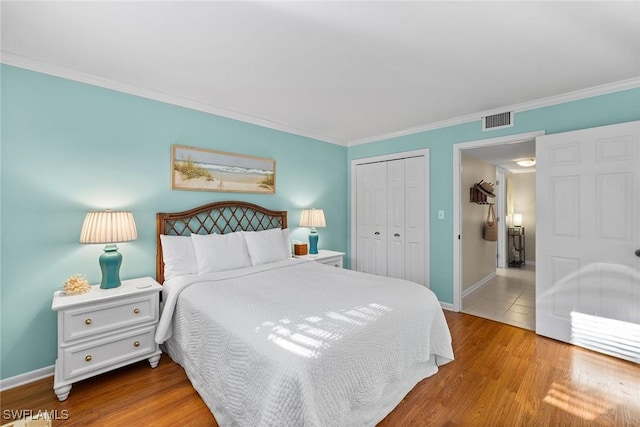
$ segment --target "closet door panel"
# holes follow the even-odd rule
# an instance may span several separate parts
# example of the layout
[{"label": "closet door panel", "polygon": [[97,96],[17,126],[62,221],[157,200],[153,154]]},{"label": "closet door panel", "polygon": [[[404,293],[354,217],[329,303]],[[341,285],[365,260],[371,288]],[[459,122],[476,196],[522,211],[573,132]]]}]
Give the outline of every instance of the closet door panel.
[{"label": "closet door panel", "polygon": [[387,220],[386,209],[386,165],[382,163],[357,165],[356,172],[357,198],[356,205],[357,233],[356,270],[379,275],[387,275],[387,264],[386,260],[387,242],[386,224]]},{"label": "closet door panel", "polygon": [[423,157],[405,158],[405,212],[405,251],[404,264],[405,278],[427,286],[426,268],[427,264],[425,246],[426,248],[426,226],[428,213],[426,207],[426,165]]},{"label": "closet door panel", "polygon": [[387,262],[387,275],[390,277],[405,279],[405,159],[387,161],[387,227],[388,239]]},{"label": "closet door panel", "polygon": [[428,155],[403,158],[356,165],[354,172],[355,200],[354,210],[355,218],[355,251],[353,268],[358,271],[410,280],[428,286],[428,223]]}]

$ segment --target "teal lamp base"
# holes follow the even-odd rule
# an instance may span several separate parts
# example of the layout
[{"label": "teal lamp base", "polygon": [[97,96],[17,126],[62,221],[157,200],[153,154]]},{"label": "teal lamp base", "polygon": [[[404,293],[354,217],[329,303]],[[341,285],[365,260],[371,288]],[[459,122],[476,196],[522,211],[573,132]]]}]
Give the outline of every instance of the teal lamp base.
[{"label": "teal lamp base", "polygon": [[319,237],[315,228],[311,228],[309,236],[309,255],[313,256],[318,254],[318,246],[317,248]]},{"label": "teal lamp base", "polygon": [[119,276],[119,272],[122,260],[122,255],[119,253],[115,244],[107,244],[104,249],[104,253],[99,258],[99,262],[102,273],[102,279],[100,287],[102,289],[118,288],[121,284]]}]

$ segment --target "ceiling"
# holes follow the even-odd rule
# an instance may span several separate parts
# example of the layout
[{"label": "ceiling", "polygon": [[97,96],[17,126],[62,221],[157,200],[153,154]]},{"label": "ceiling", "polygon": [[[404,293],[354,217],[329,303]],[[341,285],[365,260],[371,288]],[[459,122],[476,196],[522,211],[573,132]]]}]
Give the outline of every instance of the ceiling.
[{"label": "ceiling", "polygon": [[150,1],[128,2],[24,2],[2,1],[2,62],[157,99],[345,146],[406,134],[448,123],[476,120],[484,113],[616,82],[640,82],[640,2],[484,2],[378,1],[220,2]]},{"label": "ceiling", "polygon": [[535,172],[535,166],[529,167],[524,167],[517,165],[516,160],[536,159],[535,148],[535,138],[522,141],[516,141],[508,143],[465,149],[464,153],[485,162],[502,168],[512,173],[526,173]]}]

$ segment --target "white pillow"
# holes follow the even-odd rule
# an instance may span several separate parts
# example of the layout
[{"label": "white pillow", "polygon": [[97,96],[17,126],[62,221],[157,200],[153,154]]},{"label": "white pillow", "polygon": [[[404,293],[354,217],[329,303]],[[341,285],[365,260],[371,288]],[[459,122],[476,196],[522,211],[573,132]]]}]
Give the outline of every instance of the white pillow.
[{"label": "white pillow", "polygon": [[287,228],[282,230],[283,238],[284,242],[283,253],[283,259],[287,259],[292,257],[292,251],[291,242],[289,238],[289,229]]},{"label": "white pillow", "polygon": [[247,245],[252,265],[257,265],[275,262],[290,258],[291,254],[288,236],[288,229],[283,230],[278,228],[266,230],[250,232],[243,232]]},{"label": "white pillow", "polygon": [[247,267],[252,266],[244,236],[241,232],[235,232],[226,234],[210,234],[206,235],[192,234],[191,236],[197,261],[198,271],[201,274]]},{"label": "white pillow", "polygon": [[198,266],[194,249],[192,239],[188,236],[160,235],[164,266],[164,276],[165,280],[181,275],[198,273]]}]

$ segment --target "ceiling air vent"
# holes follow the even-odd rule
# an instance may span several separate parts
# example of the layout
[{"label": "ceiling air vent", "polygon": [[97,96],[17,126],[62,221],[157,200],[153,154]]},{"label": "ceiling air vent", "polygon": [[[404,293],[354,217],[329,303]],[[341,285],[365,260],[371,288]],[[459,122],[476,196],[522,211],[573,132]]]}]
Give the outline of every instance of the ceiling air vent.
[{"label": "ceiling air vent", "polygon": [[509,127],[513,126],[513,112],[505,112],[483,117],[482,120],[482,130],[484,131],[502,128]]}]

